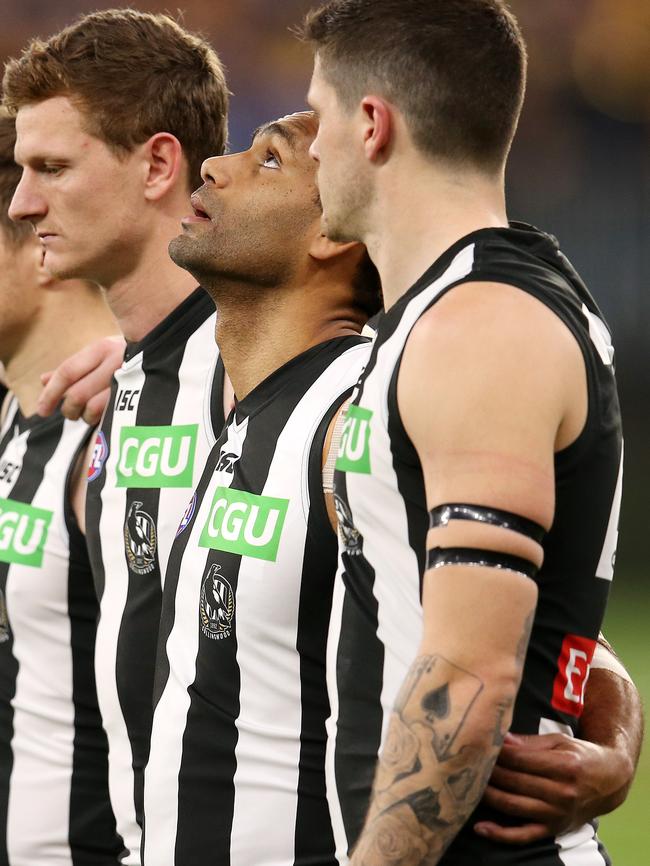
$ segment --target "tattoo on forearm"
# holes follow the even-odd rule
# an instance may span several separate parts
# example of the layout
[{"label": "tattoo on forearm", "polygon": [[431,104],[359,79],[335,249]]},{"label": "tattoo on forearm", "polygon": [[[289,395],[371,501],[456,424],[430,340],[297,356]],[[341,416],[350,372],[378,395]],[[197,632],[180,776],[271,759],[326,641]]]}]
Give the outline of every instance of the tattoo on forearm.
[{"label": "tattoo on forearm", "polygon": [[[389,863],[404,866],[435,866],[481,797],[506,734],[515,698],[514,692],[500,702],[491,723],[476,718],[478,699],[485,687],[481,678],[439,655],[418,657],[412,666],[396,700],[395,709],[379,762],[368,820],[353,856],[355,866],[385,866]],[[532,611],[524,624],[517,654],[518,665],[522,667],[533,619]],[[468,725],[485,731],[485,746],[475,745],[476,737],[465,737]]]}]

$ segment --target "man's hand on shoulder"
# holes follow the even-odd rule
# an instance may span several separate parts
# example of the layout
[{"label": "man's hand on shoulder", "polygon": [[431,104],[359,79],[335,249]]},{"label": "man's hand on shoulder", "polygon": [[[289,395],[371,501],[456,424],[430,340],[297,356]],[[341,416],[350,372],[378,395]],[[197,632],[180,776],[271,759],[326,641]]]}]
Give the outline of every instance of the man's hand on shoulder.
[{"label": "man's hand on shoulder", "polygon": [[51,414],[59,404],[63,414],[72,421],[83,417],[88,424],[98,424],[108,400],[113,373],[121,365],[124,356],[125,342],[121,335],[112,335],[101,338],[82,349],[62,362],[55,370],[46,372],[41,377],[44,387],[38,402],[37,410],[40,415],[46,416]]}]

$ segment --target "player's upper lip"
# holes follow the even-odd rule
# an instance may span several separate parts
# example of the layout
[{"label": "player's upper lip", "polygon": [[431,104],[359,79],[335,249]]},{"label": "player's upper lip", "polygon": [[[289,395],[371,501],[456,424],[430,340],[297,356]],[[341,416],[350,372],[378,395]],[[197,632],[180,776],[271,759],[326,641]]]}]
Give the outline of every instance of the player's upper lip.
[{"label": "player's upper lip", "polygon": [[193,193],[190,200],[193,211],[195,216],[206,219],[211,219],[210,214],[206,211],[200,198],[198,193]]},{"label": "player's upper lip", "polygon": [[53,236],[56,234],[55,232],[42,229],[39,229],[36,233],[39,239],[43,239],[44,237]]}]

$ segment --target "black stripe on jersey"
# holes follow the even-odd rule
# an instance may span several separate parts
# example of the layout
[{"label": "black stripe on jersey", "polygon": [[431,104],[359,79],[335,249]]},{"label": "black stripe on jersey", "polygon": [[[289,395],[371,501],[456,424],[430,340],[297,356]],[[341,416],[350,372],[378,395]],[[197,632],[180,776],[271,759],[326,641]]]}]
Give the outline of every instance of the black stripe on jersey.
[{"label": "black stripe on jersey", "polygon": [[[70,816],[69,839],[73,866],[89,866],[119,862],[119,856],[124,849],[123,843],[116,830],[116,823],[108,797],[108,743],[97,701],[94,662],[95,641],[99,606],[93,583],[86,543],[71,506],[72,487],[77,463],[85,454],[92,431],[89,436],[82,442],[72,463],[66,480],[64,496],[64,516],[69,539],[68,606],[71,633],[74,721],[73,763],[70,796]],[[112,850],[113,857],[110,861],[106,858]]]},{"label": "black stripe on jersey", "polygon": [[324,445],[330,422],[349,396],[349,392],[336,400],[324,417],[315,434],[310,454],[308,471],[309,489],[309,514],[301,580],[296,647],[300,657],[301,701],[302,711],[295,844],[295,865],[300,866],[316,863],[323,864],[324,851],[329,850],[329,861],[336,865],[334,832],[326,841],[322,828],[331,828],[331,819],[327,801],[324,768],[327,741],[325,724],[330,712],[325,665],[327,639],[334,578],[337,566],[337,548],[325,503],[322,466]]},{"label": "black stripe on jersey", "polygon": [[213,375],[210,396],[210,413],[212,429],[215,437],[218,438],[225,424],[223,390],[224,392],[225,370],[220,354],[215,366]]},{"label": "black stripe on jersey", "polygon": [[[127,564],[129,578],[127,595],[119,630],[116,655],[116,679],[118,686],[120,703],[132,749],[134,778],[134,800],[137,823],[143,827],[144,790],[144,768],[148,759],[153,712],[152,697],[154,682],[156,652],[162,600],[161,579],[157,540],[151,571],[145,574],[136,574]],[[136,414],[136,426],[171,425],[179,387],[179,371],[185,348],[183,344],[174,347],[165,357],[165,396],[161,395],[161,383],[155,372],[160,367],[160,358],[144,352],[142,358],[143,384]],[[132,510],[143,511],[157,528],[160,496],[160,488],[127,488],[124,521],[128,520]]]},{"label": "black stripe on jersey", "polygon": [[[10,703],[15,696],[18,663],[13,653],[13,635],[10,619],[7,638],[0,647],[0,652],[7,657],[0,667],[2,685],[0,691],[0,862],[0,866],[9,866],[6,835],[11,771],[13,766],[13,754],[11,744],[13,737],[13,709]],[[39,465],[32,463],[23,466],[11,490],[11,498],[26,504],[31,503],[42,482],[47,464],[52,458],[58,446],[63,430],[63,418],[55,415],[47,426],[48,432],[40,451],[41,461]],[[5,600],[8,573],[12,563],[0,562],[0,589]],[[6,447],[7,439],[5,435],[2,442],[2,448]],[[51,427],[59,427],[56,431],[49,432]]]}]

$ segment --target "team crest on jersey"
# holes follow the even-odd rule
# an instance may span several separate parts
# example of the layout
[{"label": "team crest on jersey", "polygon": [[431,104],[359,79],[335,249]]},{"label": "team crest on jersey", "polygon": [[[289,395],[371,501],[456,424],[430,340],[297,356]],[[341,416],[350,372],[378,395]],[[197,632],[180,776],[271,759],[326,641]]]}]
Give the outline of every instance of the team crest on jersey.
[{"label": "team crest on jersey", "polygon": [[141,575],[149,573],[154,569],[157,544],[157,536],[155,524],[150,515],[141,508],[143,503],[135,500],[130,506],[124,526],[125,552],[130,569],[135,573]]},{"label": "team crest on jersey", "polygon": [[9,626],[5,598],[3,591],[0,588],[0,644],[6,643],[9,639]]},{"label": "team crest on jersey", "polygon": [[334,494],[334,500],[338,523],[339,532],[346,552],[350,555],[356,556],[362,553],[362,537],[358,530],[353,525],[351,512],[347,505],[338,495]]},{"label": "team crest on jersey", "polygon": [[200,627],[204,636],[211,640],[221,640],[229,637],[232,632],[232,624],[235,608],[235,602],[234,593],[229,582],[221,573],[221,566],[217,564],[212,564],[202,584],[200,596],[199,614],[200,618]]},{"label": "team crest on jersey", "polygon": [[233,452],[222,451],[217,464],[215,468],[215,472],[224,472],[228,474],[234,474],[234,465],[239,459],[241,455]]},{"label": "team crest on jersey", "polygon": [[97,435],[90,464],[88,470],[87,481],[94,481],[100,474],[103,468],[106,459],[108,455],[108,447],[106,437],[101,429]]},{"label": "team crest on jersey", "polygon": [[175,537],[178,537],[186,529],[192,518],[195,512],[197,499],[197,493],[195,491],[182,517]]}]

